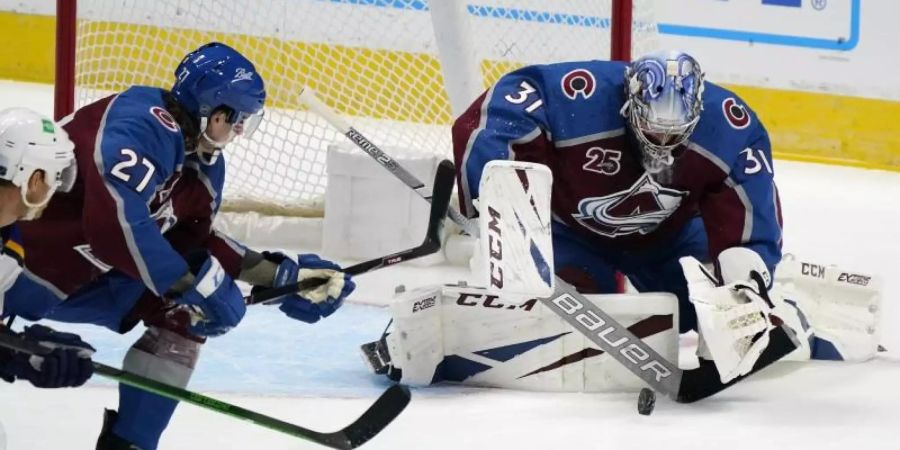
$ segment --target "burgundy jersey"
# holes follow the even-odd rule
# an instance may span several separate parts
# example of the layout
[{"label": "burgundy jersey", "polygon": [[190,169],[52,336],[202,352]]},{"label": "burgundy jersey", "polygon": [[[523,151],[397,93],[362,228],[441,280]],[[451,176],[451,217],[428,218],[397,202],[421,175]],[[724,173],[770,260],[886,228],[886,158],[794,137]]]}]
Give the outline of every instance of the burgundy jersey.
[{"label": "burgundy jersey", "polygon": [[189,251],[204,247],[220,260],[228,273],[236,277],[245,248],[212,230],[212,222],[220,205],[225,169],[222,157],[213,165],[204,165],[193,155],[186,155],[180,128],[163,107],[162,90],[153,88],[133,88],[83,107],[62,123],[75,145],[78,176],[71,192],[56,194],[38,220],[21,223],[23,242],[29,253],[27,269],[62,298],[113,268],[143,282],[151,292],[160,295],[188,270],[183,256]]}]

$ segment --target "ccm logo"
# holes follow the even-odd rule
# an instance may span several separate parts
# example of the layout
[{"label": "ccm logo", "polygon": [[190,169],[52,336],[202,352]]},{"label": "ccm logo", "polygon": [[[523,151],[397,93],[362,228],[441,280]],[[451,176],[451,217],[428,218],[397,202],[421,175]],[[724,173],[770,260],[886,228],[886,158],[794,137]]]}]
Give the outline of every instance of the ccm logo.
[{"label": "ccm logo", "polygon": [[583,303],[566,292],[550,300],[566,314],[573,317],[580,324],[589,331],[595,334],[643,371],[650,371],[655,374],[656,382],[673,375],[671,371],[667,368],[665,363],[651,358],[650,354],[644,347],[640,341],[636,342],[627,336],[614,337],[618,330],[613,326],[608,324],[592,311],[578,312],[585,308]]},{"label": "ccm logo", "polygon": [[801,271],[802,275],[806,275],[812,277],[824,279],[825,277],[825,267],[820,265],[812,264],[803,262],[805,263],[801,263]]},{"label": "ccm logo", "polygon": [[502,249],[501,231],[499,224],[501,217],[500,213],[493,208],[489,206],[488,211],[490,218],[488,224],[488,242],[490,275],[490,285],[497,288],[503,288],[503,271],[501,265],[503,256]]},{"label": "ccm logo", "polygon": [[497,301],[499,297],[495,295],[488,295],[469,293],[460,293],[455,304],[463,306],[481,306],[486,308],[499,309],[521,309],[529,312],[537,302],[537,299],[532,299],[520,304],[511,304],[507,305]]},{"label": "ccm logo", "polygon": [[435,297],[431,297],[415,302],[412,311],[413,313],[425,310],[434,306],[435,304]]},{"label": "ccm logo", "polygon": [[861,286],[866,286],[869,284],[871,277],[857,274],[853,274],[844,272],[839,275],[838,281]]}]

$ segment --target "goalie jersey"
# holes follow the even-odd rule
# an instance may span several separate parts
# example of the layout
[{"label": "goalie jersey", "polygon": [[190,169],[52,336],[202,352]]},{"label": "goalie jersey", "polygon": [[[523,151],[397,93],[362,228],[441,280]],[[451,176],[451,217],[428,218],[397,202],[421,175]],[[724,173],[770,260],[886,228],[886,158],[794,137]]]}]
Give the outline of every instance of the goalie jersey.
[{"label": "goalie jersey", "polygon": [[79,175],[71,191],[55,195],[39,220],[20,224],[25,247],[29,249],[28,269],[61,299],[103,274],[113,269],[142,282],[152,294],[161,295],[189,269],[183,256],[192,250],[204,249],[216,256],[228,272],[237,275],[245,248],[212,230],[212,222],[221,203],[225,172],[224,160],[220,156],[214,165],[203,165],[195,155],[186,153],[182,131],[165,106],[163,89],[145,87],[134,87],[84,107],[62,122],[74,144]]},{"label": "goalie jersey", "polygon": [[619,62],[585,61],[526,67],[506,75],[472,104],[453,124],[454,157],[459,171],[460,203],[468,216],[476,215],[472,200],[479,197],[478,188],[484,166],[491,160],[508,159],[546,164],[553,172],[552,209],[554,222],[569,227],[601,248],[622,252],[645,250],[675,234],[697,215],[701,215],[708,238],[711,258],[730,246],[744,246],[757,251],[772,271],[781,256],[781,221],[778,195],[773,179],[770,138],[758,117],[735,93],[707,81],[703,95],[704,108],[697,126],[690,138],[674,152],[676,159],[671,169],[652,176],[643,169],[638,141],[631,135],[626,118],[620,113],[626,100],[624,82],[625,64]]}]

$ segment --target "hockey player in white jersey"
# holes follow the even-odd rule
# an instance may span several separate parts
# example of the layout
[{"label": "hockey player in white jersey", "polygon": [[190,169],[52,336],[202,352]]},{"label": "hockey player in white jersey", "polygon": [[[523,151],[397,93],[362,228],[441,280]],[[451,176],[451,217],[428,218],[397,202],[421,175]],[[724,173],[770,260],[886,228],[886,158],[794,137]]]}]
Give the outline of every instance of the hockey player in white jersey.
[{"label": "hockey player in white jersey", "polygon": [[[74,159],[73,146],[66,133],[51,120],[27,108],[10,108],[0,112],[0,235],[3,239],[0,254],[0,333],[8,337],[15,337],[43,345],[53,350],[48,355],[37,357],[0,347],[0,378],[7,381],[26,380],[36,387],[46,388],[75,387],[84,384],[94,371],[91,359],[94,349],[75,334],[59,332],[42,325],[28,325],[18,337],[2,323],[6,318],[28,313],[20,307],[31,299],[8,296],[8,291],[14,284],[36,284],[22,272],[22,262],[25,256],[15,221],[36,217],[57,190],[68,190],[74,177]],[[40,317],[25,317],[34,321]],[[43,287],[35,285],[35,290]]]}]

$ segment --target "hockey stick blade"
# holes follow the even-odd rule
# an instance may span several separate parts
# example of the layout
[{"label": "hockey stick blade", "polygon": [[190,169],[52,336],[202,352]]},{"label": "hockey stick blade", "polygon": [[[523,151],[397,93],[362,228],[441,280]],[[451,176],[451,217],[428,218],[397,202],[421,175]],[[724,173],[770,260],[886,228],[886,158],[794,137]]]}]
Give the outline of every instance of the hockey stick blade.
[{"label": "hockey stick blade", "polygon": [[[352,449],[360,446],[378,434],[404,410],[412,398],[409,391],[405,386],[395,385],[389,388],[357,419],[349,425],[338,431],[329,433],[319,432],[293,424],[213,398],[137,375],[117,368],[94,362],[95,373],[124,384],[174,400],[193,404],[202,408],[254,423],[261,426],[322,445],[337,449]],[[8,331],[0,330],[0,347],[31,355],[46,355],[51,350],[40,344],[28,341]]]},{"label": "hockey stick blade", "polygon": [[330,435],[340,435],[340,442],[346,444],[341,448],[350,449],[359,447],[374,437],[395,419],[405,408],[409,404],[411,397],[409,389],[402,385],[394,385],[384,392],[374,404],[368,409],[355,421],[340,431]]},{"label": "hockey stick blade", "polygon": [[[351,275],[357,275],[438,252],[441,248],[440,236],[443,225],[443,221],[446,216],[454,183],[455,171],[453,163],[448,160],[444,160],[437,166],[432,192],[429,219],[425,237],[423,243],[416,247],[367,261],[347,267],[343,271]],[[245,301],[248,305],[264,303],[270,300],[295,292],[316,287],[324,283],[327,279],[317,278],[302,281],[298,283],[265,290],[257,294],[249,296]]]}]

